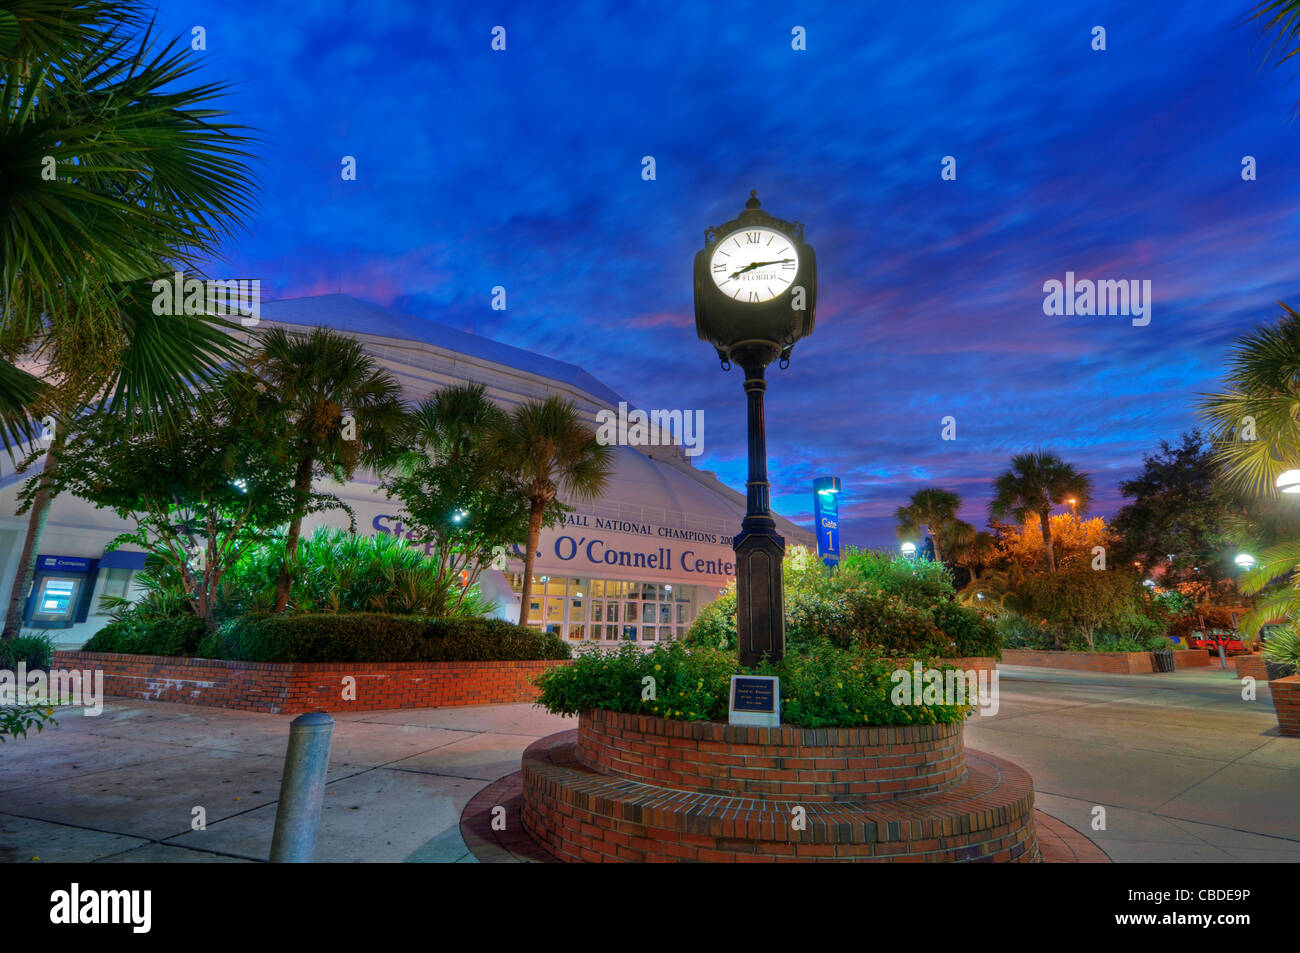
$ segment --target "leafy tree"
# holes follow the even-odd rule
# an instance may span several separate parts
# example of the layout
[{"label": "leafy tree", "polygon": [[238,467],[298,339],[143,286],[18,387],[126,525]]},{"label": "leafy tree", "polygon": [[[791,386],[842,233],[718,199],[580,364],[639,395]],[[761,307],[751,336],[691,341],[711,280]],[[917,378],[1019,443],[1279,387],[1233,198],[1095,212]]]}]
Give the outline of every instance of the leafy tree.
[{"label": "leafy tree", "polygon": [[558,495],[580,499],[594,499],[604,492],[614,466],[612,447],[598,443],[595,430],[588,426],[573,402],[554,396],[545,399],[525,402],[508,415],[505,427],[498,434],[497,451],[503,463],[503,471],[520,482],[529,510],[519,624],[526,625],[536,550],[543,525],[559,519],[565,510]]},{"label": "leafy tree", "polygon": [[1119,535],[1119,557],[1126,562],[1139,561],[1145,566],[1168,563],[1162,582],[1170,584],[1205,579],[1212,583],[1228,575],[1228,559],[1232,554],[1225,528],[1230,516],[1241,504],[1217,479],[1213,449],[1197,429],[1182,435],[1176,447],[1162,440],[1158,454],[1143,456],[1143,470],[1136,478],[1120,483],[1120,493],[1134,501],[1121,508],[1112,526]]},{"label": "leafy tree", "polygon": [[[132,543],[151,551],[178,576],[194,614],[214,629],[219,590],[225,574],[267,531],[289,519],[297,501],[291,494],[294,461],[290,439],[272,397],[259,391],[243,375],[231,375],[216,392],[195,403],[187,416],[172,427],[144,427],[141,419],[101,411],[91,415],[65,445],[54,481],[57,490],[69,492],[136,524],[136,529],[117,536],[110,546]],[[24,507],[30,506],[41,484],[29,479],[20,496]]]},{"label": "leafy tree", "polygon": [[936,562],[944,562],[941,538],[949,524],[956,520],[956,514],[961,505],[961,498],[957,493],[939,488],[926,488],[913,493],[907,506],[899,507],[895,513],[898,537],[903,541],[927,531],[933,543]]},{"label": "leafy tree", "polygon": [[[1051,515],[1049,522],[1054,553],[1058,568],[1079,564],[1090,568],[1094,559],[1094,549],[1100,546],[1110,555],[1116,537],[1104,518],[1081,519],[1070,513]],[[1031,519],[1021,524],[1000,524],[998,546],[1001,556],[1027,569],[1042,564],[1046,547],[1040,521]],[[1108,555],[1108,564],[1115,556]]]},{"label": "leafy tree", "polygon": [[289,523],[284,563],[278,578],[274,611],[283,611],[289,598],[293,565],[304,516],[328,505],[342,505],[335,497],[312,492],[314,477],[331,477],[341,482],[351,478],[360,465],[379,471],[393,458],[405,420],[400,385],[393,376],[376,364],[359,340],[325,328],[315,328],[302,338],[277,327],[261,333],[251,365],[266,393],[290,419],[295,466],[291,479],[293,507]]},{"label": "leafy tree", "polygon": [[1020,524],[1032,515],[1038,518],[1043,535],[1048,570],[1053,573],[1056,568],[1051,529],[1049,519],[1052,508],[1073,499],[1076,512],[1085,512],[1091,500],[1091,478],[1053,453],[1040,451],[1012,456],[1011,468],[996,479],[993,486],[993,498],[990,504],[991,516],[995,519],[1011,516]]},{"label": "leafy tree", "polygon": [[1031,620],[1043,620],[1056,631],[1058,649],[1063,634],[1079,634],[1085,639],[1090,651],[1095,648],[1094,636],[1098,630],[1117,629],[1143,600],[1140,584],[1135,576],[1122,569],[1093,570],[1085,566],[1064,568],[1060,571],[1039,572],[1028,575],[1014,595],[1015,609]]},{"label": "leafy tree", "polygon": [[31,438],[28,416],[50,421],[51,440],[32,455],[51,476],[32,501],[23,549],[5,613],[4,640],[17,637],[48,513],[60,450],[77,417],[106,400],[130,413],[164,416],[210,380],[216,366],[240,354],[241,348],[226,332],[229,323],[203,315],[155,314],[150,280],[176,269],[197,271],[197,260],[212,252],[247,212],[251,195],[245,134],[211,106],[225,91],[221,85],[193,83],[197,63],[188,45],[158,44],[145,24],[148,8],[139,3],[98,0],[6,0],[0,59],[0,244],[0,444],[13,452],[13,438]]},{"label": "leafy tree", "polygon": [[401,519],[416,540],[423,542],[439,586],[449,591],[458,579],[461,599],[491,560],[528,536],[530,507],[519,478],[503,471],[497,436],[506,426],[506,415],[488,399],[483,384],[470,384],[443,389],[408,414],[408,448],[398,458],[393,474],[382,484],[389,497],[396,496],[403,504]]}]

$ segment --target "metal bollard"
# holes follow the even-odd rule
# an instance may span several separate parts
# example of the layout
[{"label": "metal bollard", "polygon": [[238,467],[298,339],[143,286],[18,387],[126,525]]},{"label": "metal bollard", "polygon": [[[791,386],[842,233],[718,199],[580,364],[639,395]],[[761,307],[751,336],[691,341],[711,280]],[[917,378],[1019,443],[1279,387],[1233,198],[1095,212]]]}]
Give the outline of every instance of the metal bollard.
[{"label": "metal bollard", "polygon": [[272,863],[309,863],[313,860],[322,805],[334,718],[323,712],[301,714],[290,723],[290,734],[276,815],[270,858]]},{"label": "metal bollard", "polygon": [[1223,643],[1221,640],[1218,644],[1218,649],[1222,671],[1227,669],[1225,652]]}]

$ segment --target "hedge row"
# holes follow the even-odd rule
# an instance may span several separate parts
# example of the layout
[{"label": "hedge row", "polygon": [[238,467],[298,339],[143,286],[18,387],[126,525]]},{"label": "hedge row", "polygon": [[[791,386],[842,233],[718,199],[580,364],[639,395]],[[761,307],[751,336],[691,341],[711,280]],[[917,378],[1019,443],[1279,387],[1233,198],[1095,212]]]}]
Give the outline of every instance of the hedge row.
[{"label": "hedge row", "polygon": [[146,627],[107,626],[85,643],[85,651],[191,656],[203,658],[280,663],[312,662],[359,663],[559,659],[571,657],[569,647],[558,636],[496,619],[435,618],[374,613],[253,613],[225,621],[216,632],[195,631],[192,616],[163,620]]}]

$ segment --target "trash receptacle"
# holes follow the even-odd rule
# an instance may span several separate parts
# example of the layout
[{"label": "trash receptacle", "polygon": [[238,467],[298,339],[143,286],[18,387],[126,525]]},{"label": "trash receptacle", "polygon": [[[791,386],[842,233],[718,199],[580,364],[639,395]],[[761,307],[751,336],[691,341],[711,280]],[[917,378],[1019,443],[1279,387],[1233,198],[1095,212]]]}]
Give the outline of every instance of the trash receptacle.
[{"label": "trash receptacle", "polygon": [[1174,653],[1172,649],[1156,650],[1152,653],[1154,658],[1157,673],[1171,672],[1175,671],[1175,666]]}]

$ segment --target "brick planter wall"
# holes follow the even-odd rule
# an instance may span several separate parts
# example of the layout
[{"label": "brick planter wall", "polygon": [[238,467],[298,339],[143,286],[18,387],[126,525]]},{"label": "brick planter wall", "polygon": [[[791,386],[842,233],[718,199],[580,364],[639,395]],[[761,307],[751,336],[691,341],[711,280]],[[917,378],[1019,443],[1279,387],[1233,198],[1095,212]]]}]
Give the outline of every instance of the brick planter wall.
[{"label": "brick planter wall", "polygon": [[1006,664],[1065,669],[1115,674],[1145,674],[1155,672],[1154,660],[1150,652],[1083,652],[1012,649],[1003,649],[1002,662]]},{"label": "brick planter wall", "polygon": [[[947,664],[955,667],[964,671],[996,671],[998,659],[991,657],[953,657],[924,662],[926,668],[933,664],[937,666]],[[911,668],[915,660],[909,659],[897,659],[897,668]]]},{"label": "brick planter wall", "polygon": [[1271,681],[1269,685],[1278,719],[1280,735],[1292,737],[1300,737],[1300,674]]},{"label": "brick planter wall", "polygon": [[1175,669],[1180,670],[1191,668],[1207,667],[1218,664],[1217,654],[1212,658],[1208,650],[1200,649],[1187,649],[1185,650],[1174,650],[1173,655],[1175,662]]},{"label": "brick planter wall", "polygon": [[577,735],[576,759],[600,773],[681,790],[755,797],[783,797],[803,802],[884,800],[951,789],[966,779],[962,724],[839,729],[759,728],[708,722],[688,722],[603,711],[584,712]]},{"label": "brick planter wall", "polygon": [[[353,711],[523,702],[535,700],[538,692],[529,679],[565,660],[400,663],[259,663],[71,651],[56,651],[52,663],[55,668],[103,670],[106,695],[279,714],[297,714],[309,711]],[[343,700],[344,677],[355,677],[355,701]]]},{"label": "brick planter wall", "polygon": [[1259,654],[1247,654],[1234,657],[1232,661],[1235,666],[1237,678],[1252,677],[1259,681],[1268,681],[1268,674],[1263,656]]}]

